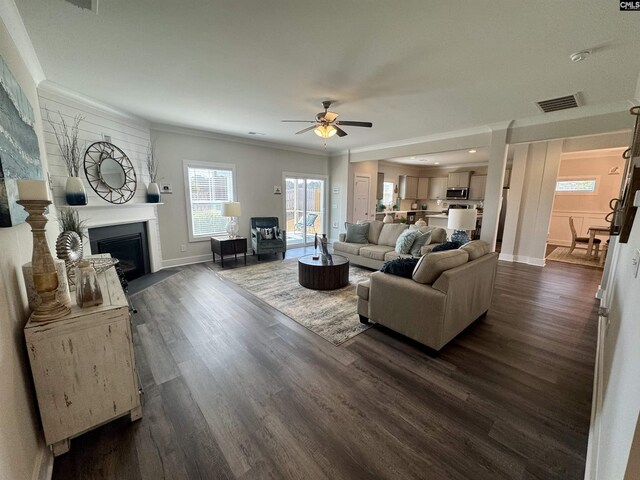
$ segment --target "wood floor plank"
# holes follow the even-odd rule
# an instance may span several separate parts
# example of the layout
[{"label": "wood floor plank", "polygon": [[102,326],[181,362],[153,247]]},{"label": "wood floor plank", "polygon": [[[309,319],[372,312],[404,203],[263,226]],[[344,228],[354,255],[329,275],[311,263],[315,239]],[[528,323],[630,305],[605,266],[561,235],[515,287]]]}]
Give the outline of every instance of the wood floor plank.
[{"label": "wood floor plank", "polygon": [[[132,424],[122,418],[73,440],[70,452],[56,459],[53,478],[132,479],[337,479],[570,480],[583,478],[589,426],[596,336],[597,303],[593,297],[602,271],[550,261],[545,268],[499,262],[492,306],[487,316],[477,321],[438,353],[378,325],[336,347],[219,275],[220,264],[207,263],[183,267],[180,272],[134,296],[139,313],[133,317],[133,338],[138,372],[145,391],[142,420]],[[304,250],[292,250],[286,255],[294,257]],[[245,268],[232,262],[228,268]]]}]

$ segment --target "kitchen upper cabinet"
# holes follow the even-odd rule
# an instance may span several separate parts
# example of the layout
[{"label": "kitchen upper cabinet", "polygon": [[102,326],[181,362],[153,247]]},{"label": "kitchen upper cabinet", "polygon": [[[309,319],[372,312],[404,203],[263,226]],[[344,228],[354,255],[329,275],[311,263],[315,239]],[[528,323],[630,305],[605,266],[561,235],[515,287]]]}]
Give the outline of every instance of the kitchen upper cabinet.
[{"label": "kitchen upper cabinet", "polygon": [[428,198],[432,200],[446,200],[446,194],[448,181],[448,177],[431,177],[429,183],[429,194]]},{"label": "kitchen upper cabinet", "polygon": [[469,187],[470,177],[470,172],[466,171],[468,172],[463,172],[449,173],[448,178],[448,187],[451,188]]},{"label": "kitchen upper cabinet", "polygon": [[377,182],[376,199],[379,200],[383,199],[384,193],[384,173],[382,172],[378,172],[377,175]]},{"label": "kitchen upper cabinet", "polygon": [[404,176],[400,176],[399,189],[399,197],[402,199],[418,199],[417,192],[418,194],[418,177]]},{"label": "kitchen upper cabinet", "polygon": [[427,177],[421,177],[418,179],[417,194],[417,199],[419,199],[424,200],[429,198],[429,178]]},{"label": "kitchen upper cabinet", "polygon": [[487,175],[474,175],[470,177],[469,188],[469,200],[484,200],[485,193],[486,187]]}]

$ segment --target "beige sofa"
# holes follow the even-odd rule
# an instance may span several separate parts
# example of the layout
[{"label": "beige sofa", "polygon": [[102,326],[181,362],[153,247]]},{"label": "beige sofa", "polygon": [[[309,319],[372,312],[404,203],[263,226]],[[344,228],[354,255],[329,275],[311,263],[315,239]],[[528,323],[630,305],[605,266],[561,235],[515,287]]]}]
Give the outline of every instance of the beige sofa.
[{"label": "beige sofa", "polygon": [[358,302],[357,310],[363,324],[370,319],[438,351],[475,320],[487,312],[490,306],[494,285],[498,254],[491,252],[488,243],[478,240],[470,242],[459,249],[428,254],[420,259],[413,273],[413,278],[405,278],[381,272],[374,272],[369,280],[357,285]]},{"label": "beige sofa", "polygon": [[[334,252],[349,259],[351,263],[374,269],[380,269],[385,262],[403,257],[411,257],[411,255],[399,254],[395,252],[396,241],[403,231],[410,227],[406,224],[394,223],[386,224],[380,221],[369,221],[368,243],[353,243],[345,242],[346,233],[340,234],[340,241],[332,243]],[[424,255],[437,245],[446,241],[446,230],[439,227],[427,227],[420,227],[422,232],[432,231],[430,243],[422,247],[420,254]]]}]

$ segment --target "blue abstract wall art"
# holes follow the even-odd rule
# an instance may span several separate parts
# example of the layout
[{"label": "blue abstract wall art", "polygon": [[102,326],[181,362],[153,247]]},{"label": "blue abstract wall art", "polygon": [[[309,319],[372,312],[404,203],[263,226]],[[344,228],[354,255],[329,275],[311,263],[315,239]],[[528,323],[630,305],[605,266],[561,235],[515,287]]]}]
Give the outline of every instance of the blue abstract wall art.
[{"label": "blue abstract wall art", "polygon": [[0,227],[10,227],[24,222],[27,215],[23,208],[15,203],[18,198],[17,179],[43,179],[43,173],[37,136],[34,129],[35,118],[32,107],[23,91],[0,55]]}]

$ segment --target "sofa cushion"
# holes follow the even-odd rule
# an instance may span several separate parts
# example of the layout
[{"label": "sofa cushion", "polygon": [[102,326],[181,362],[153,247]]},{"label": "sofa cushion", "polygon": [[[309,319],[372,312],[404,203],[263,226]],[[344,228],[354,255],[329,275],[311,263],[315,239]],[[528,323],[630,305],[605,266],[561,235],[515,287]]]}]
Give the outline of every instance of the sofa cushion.
[{"label": "sofa cushion", "polygon": [[346,223],[346,242],[351,243],[365,244],[369,243],[368,238],[369,223],[358,224],[354,224]]},{"label": "sofa cushion", "polygon": [[396,241],[395,248],[395,252],[402,254],[409,254],[412,246],[416,237],[420,232],[416,230],[411,230],[407,229],[401,233]]},{"label": "sofa cushion", "polygon": [[386,273],[406,278],[412,278],[412,274],[415,267],[419,259],[411,257],[412,258],[401,258],[389,261],[384,264],[380,271]]},{"label": "sofa cushion", "polygon": [[431,242],[432,243],[442,243],[446,242],[447,238],[447,232],[444,228],[440,227],[434,227],[432,231]]},{"label": "sofa cushion", "polygon": [[431,239],[432,231],[427,231],[426,233],[418,232],[411,247],[410,252],[411,255],[417,257],[421,256],[421,249],[424,245],[429,244]]},{"label": "sofa cushion", "polygon": [[378,245],[384,245],[389,246],[395,248],[396,242],[401,233],[409,227],[405,224],[393,224],[389,223],[383,225],[378,241]]},{"label": "sofa cushion", "polygon": [[379,220],[374,220],[369,222],[368,242],[374,244],[378,244],[379,237],[383,227],[384,223]]},{"label": "sofa cushion", "polygon": [[341,252],[353,255],[359,255],[360,249],[366,245],[360,244],[349,243],[343,242],[333,242],[333,250],[336,252]]},{"label": "sofa cushion", "polygon": [[412,277],[414,281],[424,284],[431,284],[437,280],[444,271],[451,269],[464,264],[468,261],[469,255],[466,251],[458,249],[445,251],[435,253],[431,253],[422,257],[419,261],[414,270]]},{"label": "sofa cushion", "polygon": [[385,245],[367,245],[360,248],[360,256],[373,259],[383,261],[386,253],[395,249]]},{"label": "sofa cushion", "polygon": [[369,300],[370,280],[368,280],[357,284],[356,291],[358,297],[364,300]]},{"label": "sofa cushion", "polygon": [[474,260],[490,252],[491,250],[489,243],[485,241],[479,240],[473,240],[460,247],[461,249],[466,251],[469,255],[469,261]]},{"label": "sofa cushion", "polygon": [[409,258],[413,257],[409,254],[399,254],[394,250],[390,250],[392,251],[387,252],[384,257],[384,261],[388,261],[393,260],[400,258]]}]

